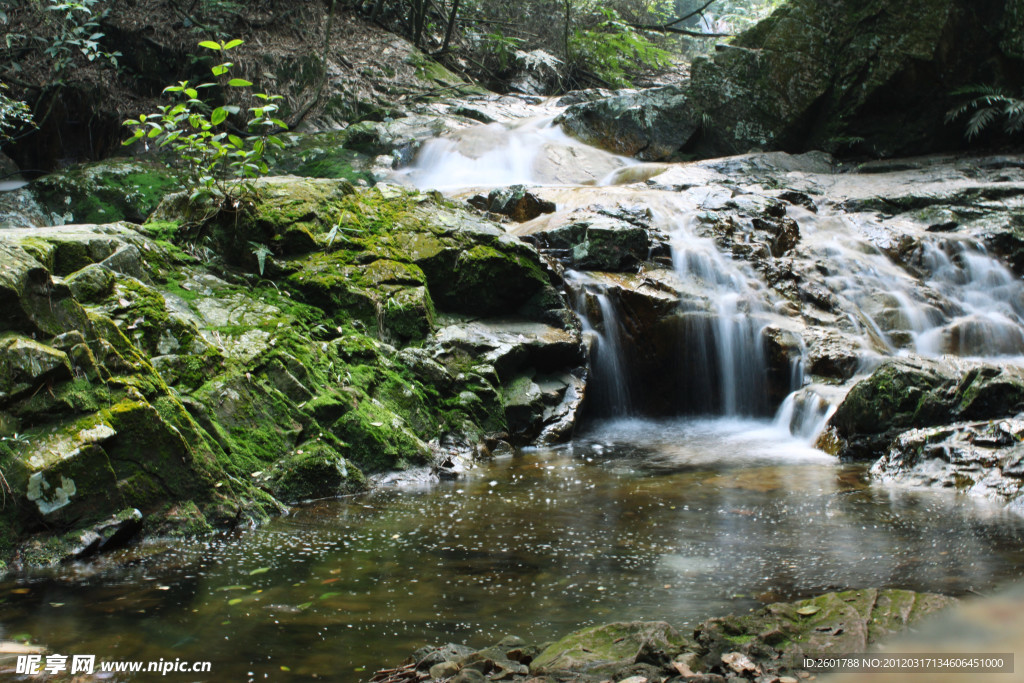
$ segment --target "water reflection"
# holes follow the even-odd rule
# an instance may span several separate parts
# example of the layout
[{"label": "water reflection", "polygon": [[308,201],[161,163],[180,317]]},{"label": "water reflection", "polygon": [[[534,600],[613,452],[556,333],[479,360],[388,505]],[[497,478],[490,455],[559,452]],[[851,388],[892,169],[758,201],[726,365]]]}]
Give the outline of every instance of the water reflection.
[{"label": "water reflection", "polygon": [[362,497],[316,503],[265,527],[210,541],[178,542],[160,555],[136,548],[134,563],[123,569],[71,568],[26,582],[0,586],[0,616],[5,638],[24,633],[62,653],[95,653],[106,659],[212,659],[216,680],[307,678],[314,674],[336,680],[357,680],[361,673],[400,659],[424,642],[461,641],[482,645],[511,632],[541,641],[585,624],[621,619],[663,619],[688,627],[709,616],[832,589],[881,585],[956,593],[988,590],[1019,575],[1024,562],[1024,523],[997,507],[947,493],[888,488],[868,484],[861,468],[844,466],[785,437],[769,424],[735,420],[608,422],[562,449],[536,450],[483,467],[466,479],[425,490],[376,492]]}]

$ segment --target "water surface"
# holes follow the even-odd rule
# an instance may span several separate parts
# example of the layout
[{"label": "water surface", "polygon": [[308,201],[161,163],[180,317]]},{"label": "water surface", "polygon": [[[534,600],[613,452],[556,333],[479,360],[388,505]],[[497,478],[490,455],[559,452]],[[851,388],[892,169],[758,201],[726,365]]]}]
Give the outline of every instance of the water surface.
[{"label": "water surface", "polygon": [[206,541],[185,541],[147,557],[158,545],[134,550],[130,567],[78,566],[0,586],[0,620],[5,638],[24,634],[60,653],[95,653],[102,659],[212,659],[214,680],[357,680],[429,643],[453,641],[483,646],[511,633],[541,642],[584,625],[624,619],[663,619],[687,628],[710,616],[745,610],[766,602],[855,587],[897,587],[957,594],[985,593],[1018,577],[1024,564],[1024,522],[994,505],[943,491],[916,491],[869,484],[861,467],[843,465],[783,434],[769,423],[722,419],[604,422],[565,447],[534,450],[485,465],[465,479],[412,490],[380,490],[363,496],[313,503],[260,528]]}]

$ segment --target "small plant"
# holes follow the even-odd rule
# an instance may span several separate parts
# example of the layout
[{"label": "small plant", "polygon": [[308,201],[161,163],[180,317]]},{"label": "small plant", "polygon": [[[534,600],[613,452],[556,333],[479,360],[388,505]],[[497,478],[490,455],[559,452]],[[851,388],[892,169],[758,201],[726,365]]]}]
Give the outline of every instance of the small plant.
[{"label": "small plant", "polygon": [[965,135],[968,140],[972,140],[999,118],[1004,118],[1003,127],[1006,134],[1015,134],[1024,130],[1024,99],[1010,96],[1005,90],[991,86],[979,86],[975,85],[956,90],[952,94],[971,98],[946,113],[946,122],[949,123],[972,112],[968,120]]},{"label": "small plant", "polygon": [[261,278],[264,274],[266,261],[267,257],[272,255],[273,252],[264,244],[253,242],[248,242],[252,248],[252,253],[256,256],[258,263],[258,268]]},{"label": "small plant", "polygon": [[[161,147],[170,146],[188,172],[187,185],[191,191],[190,199],[215,198],[237,208],[243,196],[254,192],[251,180],[266,174],[269,170],[264,158],[267,145],[283,148],[286,144],[274,133],[287,129],[287,124],[276,116],[282,96],[262,93],[251,93],[255,106],[249,107],[244,136],[235,134],[228,125],[228,117],[241,113],[240,106],[225,104],[214,107],[200,98],[200,90],[219,87],[225,93],[233,89],[246,89],[252,86],[251,81],[230,76],[231,62],[223,61],[210,69],[216,81],[193,85],[188,80],[166,87],[164,92],[180,99],[176,104],[161,106],[158,113],[127,120],[123,124],[133,135],[121,144],[129,145],[141,140],[148,144],[151,139]],[[242,39],[227,41],[201,41],[199,46],[223,55],[242,44]]]}]

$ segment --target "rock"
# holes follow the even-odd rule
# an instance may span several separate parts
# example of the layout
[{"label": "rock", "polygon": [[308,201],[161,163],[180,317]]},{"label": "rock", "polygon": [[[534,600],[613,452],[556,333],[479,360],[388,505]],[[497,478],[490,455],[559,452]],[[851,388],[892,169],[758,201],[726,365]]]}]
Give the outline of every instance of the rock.
[{"label": "rock", "polygon": [[968,419],[1000,419],[1024,409],[1024,379],[1017,368],[968,364],[962,369],[947,363],[917,359],[888,360],[867,379],[854,386],[837,409],[829,424],[840,441],[839,453],[842,457],[861,460],[878,458],[885,453],[890,442],[900,433],[909,429],[936,426],[962,417]]},{"label": "rock", "polygon": [[[744,152],[753,147],[795,149],[836,149],[849,145],[878,154],[897,155],[959,146],[961,132],[942,124],[947,103],[934,101],[927,95],[935,78],[941,76],[951,85],[972,83],[980,55],[1003,55],[999,42],[988,33],[990,26],[999,26],[1003,8],[981,18],[969,3],[956,0],[920,0],[894,13],[884,2],[862,3],[850,0],[827,6],[809,0],[792,3],[740,36],[711,59],[695,61],[688,95],[710,122],[696,148],[705,155]],[[911,111],[908,103],[927,103]],[[876,50],[873,39],[886,47]]]},{"label": "rock", "polygon": [[122,220],[143,222],[166,195],[182,189],[177,173],[162,163],[124,158],[112,158],[101,161],[82,164],[66,170],[56,171],[34,181],[32,187],[41,204],[52,213],[71,215],[65,222],[105,224]]},{"label": "rock", "polygon": [[616,212],[604,210],[577,210],[565,217],[558,225],[528,233],[540,246],[557,257],[569,267],[580,270],[592,270],[615,272],[635,270],[641,262],[647,259],[650,250],[649,217],[632,215],[622,211]]},{"label": "rock", "polygon": [[306,500],[355,492],[367,486],[363,475],[355,466],[351,465],[329,445],[317,441],[303,443],[291,453],[274,464],[267,477],[267,486],[276,498],[287,503],[296,503]]},{"label": "rock", "polygon": [[656,649],[662,651],[670,659],[685,647],[687,640],[665,622],[619,622],[612,624],[593,627],[568,635],[545,649],[530,665],[530,672],[534,674],[553,673],[559,671],[569,671],[599,675],[606,674],[636,662],[638,652],[644,649]]},{"label": "rock", "polygon": [[484,674],[477,670],[473,669],[464,669],[453,678],[451,679],[450,683],[485,683],[487,679]]},{"label": "rock", "polygon": [[542,214],[555,212],[555,203],[542,199],[533,193],[528,191],[524,185],[514,185],[507,188],[498,188],[491,191],[487,196],[477,195],[467,201],[475,207],[485,211],[506,216],[517,222],[526,222]]},{"label": "rock", "polygon": [[460,671],[461,667],[456,662],[446,661],[435,664],[429,668],[429,676],[434,679],[446,679],[454,677]]},{"label": "rock", "polygon": [[572,105],[556,119],[566,132],[586,143],[626,156],[634,156],[647,161],[666,160],[687,143],[699,128],[699,119],[691,114],[689,98],[684,90],[674,85]]},{"label": "rock", "polygon": [[[981,14],[968,0],[918,0],[894,12],[884,0],[845,0],[827,5],[811,0],[797,0],[718,48],[714,56],[694,59],[689,85],[657,88],[570,106],[559,119],[566,131],[587,143],[646,160],[664,159],[681,150],[703,157],[717,157],[760,149],[858,151],[878,156],[905,156],[962,147],[962,128],[943,123],[949,103],[930,96],[938,78],[952,88],[997,81],[1016,87],[1022,84],[1013,45],[1022,28],[1019,12],[1001,5]],[[977,68],[987,60],[1007,65],[983,76]]]},{"label": "rock", "polygon": [[695,628],[695,639],[714,672],[734,675],[742,671],[749,675],[758,669],[770,674],[800,668],[804,654],[835,655],[865,652],[880,639],[908,628],[925,616],[955,604],[955,599],[940,595],[899,590],[882,590],[868,589],[827,594],[804,601],[772,604],[752,614],[710,619]]},{"label": "rock", "polygon": [[413,658],[418,664],[417,668],[420,670],[429,669],[438,664],[448,662],[455,662],[459,659],[475,651],[471,648],[465,645],[449,643],[442,646],[436,647],[425,647],[418,650],[413,654]]},{"label": "rock", "polygon": [[25,337],[7,336],[0,339],[0,405],[8,404],[26,392],[40,388],[42,384],[65,381],[72,377],[73,371],[67,355],[63,352]]},{"label": "rock", "polygon": [[892,442],[888,450],[871,468],[872,475],[882,480],[917,486],[952,488],[963,492],[1009,502],[1014,509],[1021,509],[1022,484],[1024,480],[1024,448],[1019,444],[1024,437],[1024,415],[1001,420],[980,422],[961,422],[935,427],[909,430],[898,435]]}]

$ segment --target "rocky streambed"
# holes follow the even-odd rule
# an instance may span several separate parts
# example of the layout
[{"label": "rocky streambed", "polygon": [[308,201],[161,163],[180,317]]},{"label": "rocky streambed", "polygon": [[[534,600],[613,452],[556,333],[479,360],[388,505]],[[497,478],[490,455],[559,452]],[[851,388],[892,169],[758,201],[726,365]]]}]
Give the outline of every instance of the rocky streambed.
[{"label": "rocky streambed", "polygon": [[[305,575],[242,562],[215,583],[200,581],[190,567],[220,563],[231,550],[193,548],[178,560],[143,543],[99,576],[190,587],[175,597],[222,627],[190,625],[187,630],[226,637],[244,620],[257,624],[244,652],[282,622],[330,648],[330,621],[343,612],[351,625],[374,623],[373,638],[352,641],[381,653],[370,663],[352,654],[315,661],[303,671],[374,668],[438,634],[485,627],[449,605],[447,584],[435,583],[402,626],[377,627],[396,599],[366,586],[397,568],[380,559],[318,575],[347,554],[333,541],[314,548],[302,537],[360,506],[393,512],[397,502],[375,503],[374,487],[447,487],[475,481],[472,490],[437,488],[442,496],[488,499],[517,466],[502,458],[532,447],[568,442],[571,461],[639,472],[661,498],[649,525],[671,518],[671,535],[654,539],[667,548],[704,524],[720,530],[700,551],[629,556],[667,596],[679,591],[673,575],[696,576],[687,596],[712,591],[713,603],[663,604],[652,592],[639,613],[618,617],[638,591],[619,573],[619,612],[574,611],[564,599],[581,585],[557,578],[567,554],[552,552],[530,587],[552,586],[564,620],[541,628],[552,639],[582,622],[645,620],[664,610],[666,648],[600,674],[669,676],[677,663],[708,675],[782,673],[777,644],[800,636],[793,628],[816,619],[725,628],[735,649],[677,635],[719,613],[846,588],[906,588],[958,595],[1015,579],[1024,379],[1024,289],[1019,276],[1024,163],[1018,156],[937,156],[850,165],[823,153],[757,153],[699,162],[643,164],[584,146],[550,123],[562,101],[525,119],[522,98],[479,97],[450,107],[450,127],[414,120],[367,125],[331,139],[299,138],[279,167],[315,175],[328,166],[351,179],[283,175],[260,180],[249,202],[229,212],[173,194],[170,171],[131,160],[64,172],[6,194],[0,275],[4,296],[0,407],[5,495],[2,547],[10,570],[55,567],[139,540],[197,536],[261,523],[303,501],[352,494],[360,496],[285,533],[259,531],[245,552],[287,551]],[[853,489],[865,496],[873,531],[849,532],[851,548],[868,548],[906,523],[909,536],[941,537],[955,518],[970,520],[958,539],[979,537],[980,569],[958,554],[933,577],[913,553],[881,583],[877,560],[844,574],[778,556],[787,571],[710,579],[708,567],[734,547],[737,566],[762,566],[741,543],[744,519],[765,520],[804,540],[836,512],[860,519],[840,502]],[[475,565],[488,600],[504,601],[553,534],[498,538],[496,547],[525,544],[522,557],[459,540],[460,511],[438,503],[440,537],[418,527],[406,593],[420,596],[421,573],[449,563],[446,553],[513,565],[500,571]],[[1,619],[55,648],[68,641],[60,628],[37,634],[26,610],[41,601],[66,606],[83,584],[77,568],[30,578]],[[796,503],[761,494],[789,487],[808,471],[764,468],[807,457],[840,485],[824,487],[812,525],[794,522]],[[454,649],[460,673],[526,675],[541,652],[512,658],[518,642],[470,660]],[[607,520],[610,493],[589,520],[568,519],[563,533],[627,544],[636,519]],[[884,501],[892,484],[941,487],[925,516],[945,508],[939,529]],[[589,500],[588,479],[570,469],[544,485]],[[578,576],[600,578],[617,553],[576,547],[587,554]],[[108,180],[132,186],[123,203],[82,204]],[[580,435],[616,417],[651,419],[594,441]],[[224,615],[218,589],[240,587],[245,615]],[[127,651],[164,657],[168,632],[156,628],[157,645],[132,641]],[[519,502],[547,514],[552,495]],[[342,534],[356,539],[371,522],[361,517]],[[704,506],[694,484],[724,494]],[[405,532],[384,526],[375,533],[401,544]],[[499,508],[485,505],[465,514],[484,521]],[[309,593],[309,581],[347,585]],[[546,608],[513,600],[518,615]],[[122,614],[117,628],[138,628],[140,620]],[[256,667],[256,653],[224,667]],[[384,646],[388,627],[408,640]],[[270,664],[296,668],[276,649]],[[768,608],[767,619],[805,606]],[[700,520],[667,512],[700,508]],[[157,611],[169,604],[147,593]]]}]

